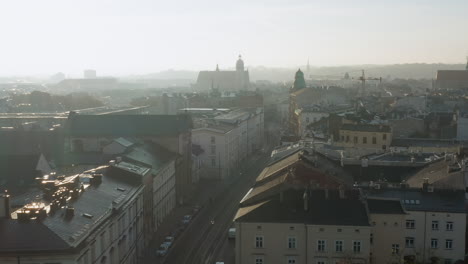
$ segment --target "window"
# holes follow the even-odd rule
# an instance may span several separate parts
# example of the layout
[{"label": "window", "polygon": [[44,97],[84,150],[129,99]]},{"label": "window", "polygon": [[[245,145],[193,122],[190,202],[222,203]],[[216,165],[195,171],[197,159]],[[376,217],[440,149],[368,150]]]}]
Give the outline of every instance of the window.
[{"label": "window", "polygon": [[295,264],[297,263],[296,258],[295,256],[288,256],[287,259],[287,264]]},{"label": "window", "polygon": [[326,241],[324,240],[318,240],[317,245],[317,251],[321,252],[325,252],[326,246]]},{"label": "window", "polygon": [[216,159],[215,158],[211,158],[211,165],[212,167],[216,167]]},{"label": "window", "polygon": [[342,134],[341,139],[342,143],[344,140],[344,136]]},{"label": "window", "polygon": [[264,257],[262,256],[255,256],[255,264],[263,264],[264,262]]},{"label": "window", "polygon": [[439,228],[439,221],[432,221],[432,230],[438,230]]},{"label": "window", "polygon": [[258,248],[262,248],[264,247],[263,240],[263,236],[256,236],[255,241],[255,247]]},{"label": "window", "polygon": [[446,222],[446,231],[453,231],[453,222]]},{"label": "window", "polygon": [[216,147],[217,146],[213,145],[211,147],[211,153],[212,155],[216,154]]},{"label": "window", "polygon": [[343,252],[343,242],[342,240],[338,240],[336,241],[335,242],[335,251],[338,252]]},{"label": "window", "polygon": [[406,249],[407,248],[413,248],[414,246],[414,238],[412,237],[406,237],[405,242]]},{"label": "window", "polygon": [[446,239],[445,242],[446,245],[445,246],[446,249],[452,249],[453,247],[453,240],[451,239]]},{"label": "window", "polygon": [[306,117],[306,123],[309,123],[310,122],[309,117]]},{"label": "window", "polygon": [[372,144],[377,144],[376,139],[376,137],[373,137],[372,140]]},{"label": "window", "polygon": [[346,138],[346,142],[349,142],[350,140],[349,135],[347,135]]},{"label": "window", "polygon": [[438,247],[438,239],[431,239],[431,248],[433,249],[437,249]]},{"label": "window", "polygon": [[288,248],[291,249],[296,249],[296,237],[288,237]]},{"label": "window", "polygon": [[383,134],[382,137],[383,140],[386,140],[387,138],[387,134]]},{"label": "window", "polygon": [[395,255],[399,254],[399,244],[392,244],[392,254]]},{"label": "window", "polygon": [[367,144],[367,137],[363,137],[363,144]]},{"label": "window", "polygon": [[370,243],[372,246],[373,242],[374,237],[372,233],[370,235]]},{"label": "window", "polygon": [[353,141],[356,145],[358,142],[358,137],[356,136],[355,135]]},{"label": "window", "polygon": [[359,241],[353,241],[353,249],[354,253],[360,253],[361,251],[361,242]]},{"label": "window", "polygon": [[213,136],[211,136],[211,143],[214,144],[216,143],[216,138]]},{"label": "window", "polygon": [[406,220],[406,228],[409,229],[414,229],[415,227],[415,220]]}]

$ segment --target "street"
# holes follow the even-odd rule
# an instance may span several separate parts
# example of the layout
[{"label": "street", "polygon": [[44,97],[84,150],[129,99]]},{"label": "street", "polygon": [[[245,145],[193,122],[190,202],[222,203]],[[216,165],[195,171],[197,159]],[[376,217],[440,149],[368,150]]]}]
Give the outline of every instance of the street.
[{"label": "street", "polygon": [[243,173],[237,178],[223,184],[219,190],[213,190],[212,201],[207,203],[176,240],[168,253],[165,257],[158,257],[153,263],[176,264],[207,264],[214,263],[218,261],[228,264],[235,264],[234,253],[234,240],[228,240],[228,229],[232,226],[234,217],[238,207],[239,202],[252,185],[255,179],[269,160],[269,154],[262,154],[262,156],[257,156],[246,163],[246,167]]}]

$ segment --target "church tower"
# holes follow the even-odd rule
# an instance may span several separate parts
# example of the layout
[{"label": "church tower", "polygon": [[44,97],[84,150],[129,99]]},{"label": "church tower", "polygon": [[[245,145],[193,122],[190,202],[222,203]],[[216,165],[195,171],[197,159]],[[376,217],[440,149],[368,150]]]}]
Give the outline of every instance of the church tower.
[{"label": "church tower", "polygon": [[294,83],[292,87],[292,90],[293,92],[301,89],[306,88],[306,83],[304,78],[304,74],[299,68],[295,75],[295,78]]},{"label": "church tower", "polygon": [[243,73],[244,69],[244,63],[240,54],[236,63],[236,71],[242,71]]}]

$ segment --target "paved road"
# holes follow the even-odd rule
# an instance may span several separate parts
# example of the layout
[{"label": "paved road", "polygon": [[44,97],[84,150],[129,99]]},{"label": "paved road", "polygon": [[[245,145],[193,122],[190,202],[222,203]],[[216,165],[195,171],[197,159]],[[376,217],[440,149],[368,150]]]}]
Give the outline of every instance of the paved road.
[{"label": "paved road", "polygon": [[[234,242],[227,239],[228,230],[231,226],[240,201],[252,185],[256,177],[265,166],[269,159],[269,155],[267,154],[250,161],[243,174],[233,181],[225,183],[220,190],[213,190],[213,201],[205,206],[193,220],[183,233],[177,239],[167,256],[159,260],[158,263],[173,264],[213,264],[217,261],[223,261],[227,264],[234,264]],[[213,219],[214,224],[210,223]]]}]

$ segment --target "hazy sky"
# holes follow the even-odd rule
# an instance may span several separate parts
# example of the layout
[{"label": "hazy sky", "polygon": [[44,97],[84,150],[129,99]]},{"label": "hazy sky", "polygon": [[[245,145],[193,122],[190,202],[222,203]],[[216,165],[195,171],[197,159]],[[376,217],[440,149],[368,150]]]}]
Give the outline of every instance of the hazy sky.
[{"label": "hazy sky", "polygon": [[285,0],[239,0],[235,1],[211,0],[31,0],[0,0],[0,76],[12,74],[50,74],[61,71],[70,75],[78,75],[86,68],[96,69],[100,75],[149,73],[167,69],[214,69],[217,62],[221,68],[233,67],[238,54],[242,54],[247,65],[260,65],[280,67],[293,67],[306,64],[309,57],[311,65],[384,64],[421,62],[464,63],[468,50],[468,0],[352,0]]}]

